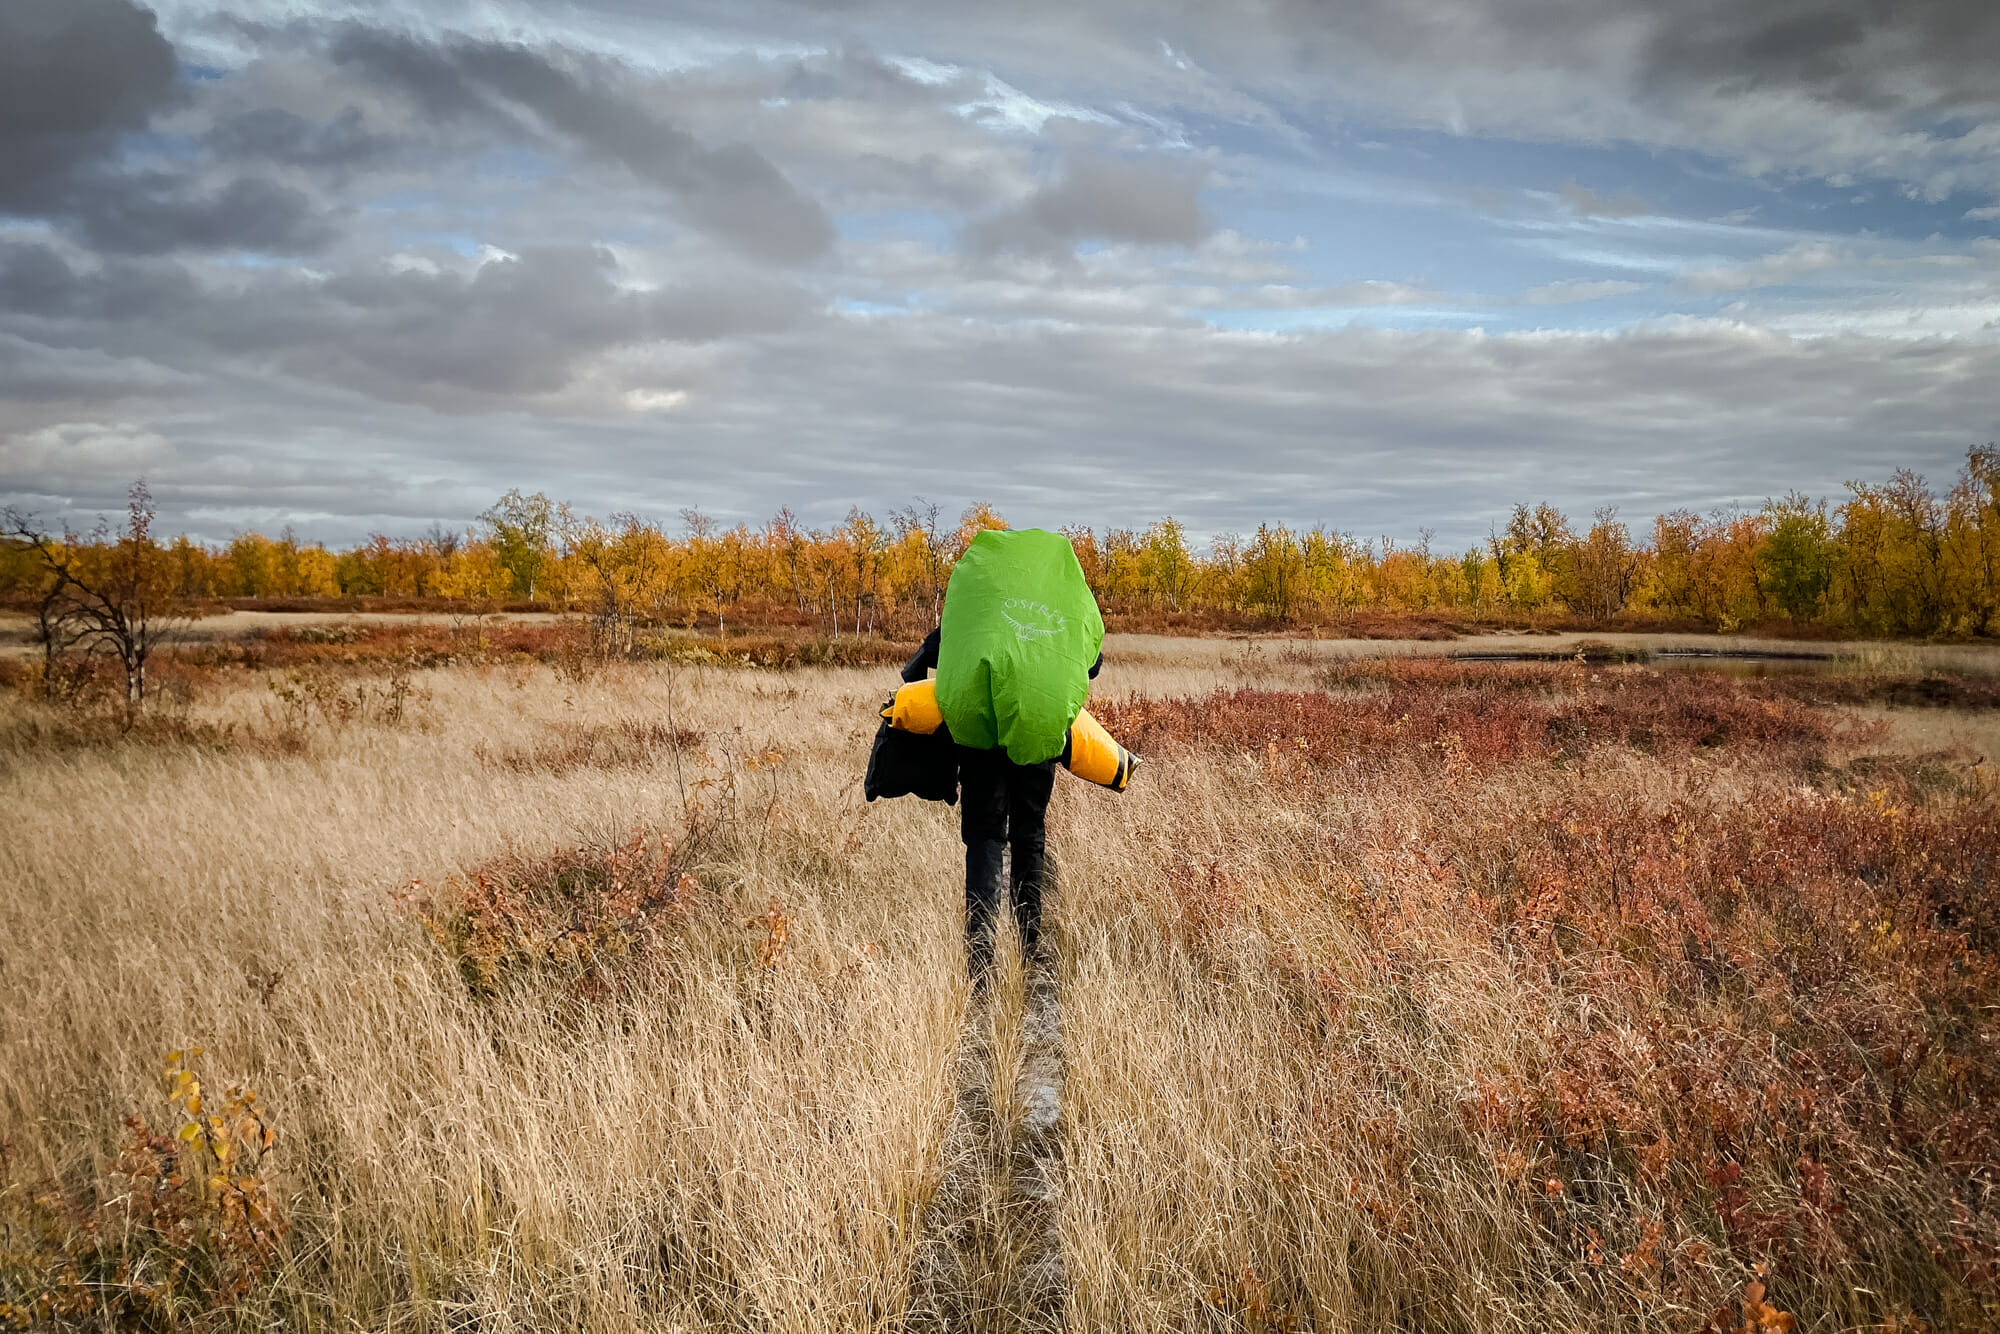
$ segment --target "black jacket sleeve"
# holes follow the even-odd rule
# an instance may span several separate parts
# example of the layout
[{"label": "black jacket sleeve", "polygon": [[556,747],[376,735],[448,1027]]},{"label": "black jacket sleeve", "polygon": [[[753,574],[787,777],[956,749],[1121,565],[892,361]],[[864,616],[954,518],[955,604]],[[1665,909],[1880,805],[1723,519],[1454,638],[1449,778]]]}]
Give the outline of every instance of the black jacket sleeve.
[{"label": "black jacket sleeve", "polygon": [[901,671],[901,679],[908,684],[924,680],[928,672],[937,666],[938,661],[941,626],[933,629],[925,639],[917,652]]}]

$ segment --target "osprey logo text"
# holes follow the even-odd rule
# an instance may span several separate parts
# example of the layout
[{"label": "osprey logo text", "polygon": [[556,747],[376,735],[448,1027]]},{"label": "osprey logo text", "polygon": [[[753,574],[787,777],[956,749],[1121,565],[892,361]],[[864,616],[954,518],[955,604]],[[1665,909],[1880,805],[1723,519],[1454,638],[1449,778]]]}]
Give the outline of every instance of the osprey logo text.
[{"label": "osprey logo text", "polygon": [[1014,598],[1003,602],[1002,615],[1014,628],[1018,640],[1027,643],[1055,636],[1065,630],[1068,622],[1063,615],[1042,604],[1024,599]]}]

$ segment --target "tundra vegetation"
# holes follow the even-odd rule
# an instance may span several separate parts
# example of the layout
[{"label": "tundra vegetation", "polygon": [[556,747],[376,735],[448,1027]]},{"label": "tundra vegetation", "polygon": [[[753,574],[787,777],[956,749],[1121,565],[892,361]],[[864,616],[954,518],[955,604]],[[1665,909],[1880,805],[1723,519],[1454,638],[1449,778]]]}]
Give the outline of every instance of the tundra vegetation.
[{"label": "tundra vegetation", "polygon": [[[1018,1055],[1023,989],[1015,963],[983,1007],[964,985],[954,812],[912,801],[863,805],[858,778],[888,675],[879,664],[754,663],[678,641],[651,655],[610,654],[584,630],[461,625],[385,664],[340,626],[156,660],[158,705],[124,728],[122,695],[49,699],[25,665],[0,703],[0,1044],[0,1326],[96,1329],[924,1329],[946,1310],[964,1327],[1163,1330],[1981,1330],[2000,1322],[2000,915],[1991,890],[2000,830],[1992,767],[1935,737],[1942,726],[1992,730],[1994,683],[1881,655],[1841,673],[1753,678],[1576,661],[1512,665],[1335,656],[1326,644],[1115,638],[1091,707],[1148,762],[1123,797],[1063,779],[1050,818],[1059,885],[1051,909],[1067,1075],[1053,1200],[1064,1288],[1022,1306],[1006,1141],[948,1134],[967,1023],[1004,1071]],[[948,1234],[974,1264],[933,1263]]]},{"label": "tundra vegetation", "polygon": [[[1907,470],[1882,483],[1854,482],[1837,506],[1794,493],[1750,511],[1669,512],[1638,536],[1607,507],[1582,524],[1548,504],[1520,504],[1486,542],[1460,552],[1329,529],[1263,524],[1253,534],[1217,533],[1199,547],[1171,516],[1140,529],[1066,528],[1111,627],[1135,631],[1278,628],[1377,638],[1446,637],[1482,626],[1719,629],[1811,636],[1885,635],[1967,639],[2000,634],[2000,448],[1973,449],[1954,484],[1941,493]],[[921,499],[880,521],[857,508],[829,529],[808,528],[786,509],[761,526],[727,526],[692,508],[674,526],[627,512],[599,522],[543,495],[509,491],[467,532],[436,526],[419,538],[377,535],[347,550],[246,531],[223,545],[150,536],[151,509],[135,492],[132,528],[56,537],[38,531],[32,516],[10,515],[0,545],[0,603],[30,611],[67,588],[60,569],[82,572],[142,556],[147,578],[180,608],[345,606],[479,612],[499,607],[587,615],[604,647],[631,649],[649,626],[817,635],[918,637],[934,623],[950,568],[980,528],[1004,525],[990,506],[974,505],[953,522]],[[57,614],[51,625],[58,638],[75,623]]]}]

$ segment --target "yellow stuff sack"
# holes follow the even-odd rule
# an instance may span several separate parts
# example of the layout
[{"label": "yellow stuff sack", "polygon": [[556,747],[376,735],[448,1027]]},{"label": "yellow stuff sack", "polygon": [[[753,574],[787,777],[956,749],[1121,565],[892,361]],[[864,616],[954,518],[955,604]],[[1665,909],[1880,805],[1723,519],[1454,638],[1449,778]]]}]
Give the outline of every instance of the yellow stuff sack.
[{"label": "yellow stuff sack", "polygon": [[1072,723],[1061,758],[1063,764],[1076,776],[1120,792],[1124,791],[1139,760],[1115,740],[1087,710],[1082,710]]},{"label": "yellow stuff sack", "polygon": [[934,734],[943,723],[943,715],[936,700],[936,681],[925,680],[901,686],[881,713],[895,729],[925,735]]}]

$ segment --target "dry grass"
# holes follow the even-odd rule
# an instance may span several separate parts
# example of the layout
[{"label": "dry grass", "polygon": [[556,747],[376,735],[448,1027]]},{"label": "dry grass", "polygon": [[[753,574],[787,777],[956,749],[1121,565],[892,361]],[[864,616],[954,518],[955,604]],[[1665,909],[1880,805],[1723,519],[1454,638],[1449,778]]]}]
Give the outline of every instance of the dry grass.
[{"label": "dry grass", "polygon": [[[1868,720],[1731,681],[1573,668],[1362,667],[1224,644],[1195,659],[1121,639],[1095,705],[1149,761],[1122,799],[1065,781],[1051,816],[1067,1087],[1056,1204],[1068,1293],[1029,1292],[1007,1129],[1023,1112],[1005,1072],[1021,1057],[1024,988],[1015,973],[965,1034],[955,812],[909,801],[863,806],[858,783],[882,670],[757,671],[649,662],[577,674],[526,662],[421,671],[403,708],[291,707],[256,674],[195,683],[175,730],[79,743],[37,705],[2,704],[0,884],[1,1301],[20,1306],[87,1259],[97,1287],[68,1290],[69,1323],[503,1330],[1013,1328],[1032,1316],[1080,1329],[1737,1329],[1751,1285],[1807,1328],[1980,1329],[2000,1317],[1992,1101],[2000,1092],[1990,867],[2000,854],[1988,771],[1955,751],[1912,760]],[[187,1269],[175,1296],[133,1295],[132,1256],[231,1246],[227,1227],[174,1238],[132,1220],[129,1114],[171,1130],[161,1060],[192,1045],[210,1087],[245,1080],[277,1137],[263,1175],[289,1230],[241,1293]],[[961,1067],[1002,1071],[968,1128]]]},{"label": "dry grass", "polygon": [[[939,811],[910,804],[864,811],[850,770],[879,682],[855,673],[788,679],[680,670],[670,710],[665,672],[636,670],[564,687],[541,667],[432,675],[425,715],[404,725],[321,725],[302,749],[290,743],[265,691],[245,688],[205,702],[204,715],[240,724],[232,746],[139,745],[6,754],[0,1013],[7,1053],[0,1091],[16,1182],[58,1181],[79,1194],[101,1179],[119,1144],[121,1115],[158,1108],[157,1064],[168,1049],[200,1044],[207,1068],[258,1088],[280,1134],[281,1187],[295,1238],[289,1267],[259,1300],[290,1318],[425,1327],[866,1327],[891,1323],[906,1294],[915,1227],[932,1180],[961,998],[952,833]],[[576,997],[569,978],[531,977],[492,993],[472,991],[418,915],[391,898],[416,879],[433,888],[503,858],[617,847],[636,829],[676,841],[696,886],[666,967],[611,1003]],[[698,723],[705,745],[607,766],[492,763],[492,754],[534,757],[582,723],[607,728],[672,715]],[[774,902],[788,926],[781,955],[766,950]],[[691,839],[678,788],[706,812]]]}]

